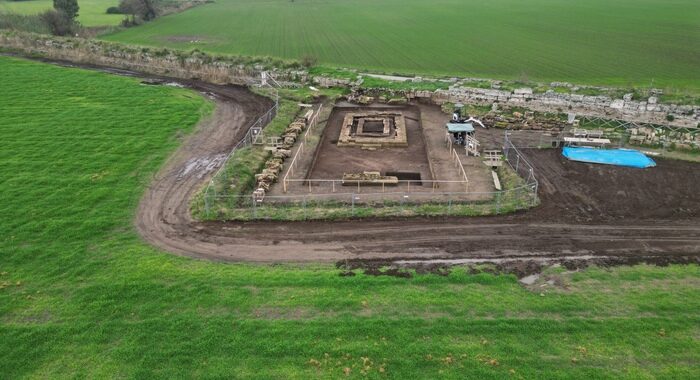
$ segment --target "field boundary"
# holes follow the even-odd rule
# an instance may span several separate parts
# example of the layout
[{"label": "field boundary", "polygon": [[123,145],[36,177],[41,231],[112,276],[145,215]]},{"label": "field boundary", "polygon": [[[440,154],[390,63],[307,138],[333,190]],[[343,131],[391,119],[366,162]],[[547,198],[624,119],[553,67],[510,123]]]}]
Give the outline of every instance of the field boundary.
[{"label": "field boundary", "polygon": [[[340,87],[349,88],[357,86],[358,81],[334,77],[335,71],[315,73],[303,67],[299,62],[268,58],[239,56],[212,55],[201,51],[186,52],[181,50],[164,48],[160,49],[127,45],[115,42],[49,36],[30,33],[0,31],[0,46],[32,56],[141,71],[157,75],[166,75],[189,79],[199,79],[215,83],[233,83],[249,85],[257,82],[262,71],[270,72],[282,85],[316,84],[322,87]],[[564,83],[514,82],[505,87],[494,87],[496,79],[478,78],[458,78],[455,83],[442,79],[435,79],[436,83],[450,83],[450,89],[421,89],[422,78],[411,87],[392,88],[393,82],[387,80],[366,90],[391,93],[392,97],[427,99],[438,105],[445,103],[486,104],[490,105],[495,102],[503,105],[522,106],[525,102],[529,109],[550,112],[567,109],[578,114],[601,118],[608,117],[664,126],[696,128],[700,122],[700,106],[695,98],[689,100],[683,96],[670,96],[664,103],[664,94],[659,95],[656,89],[648,89],[645,94],[630,98],[625,93],[633,90],[615,87],[581,86],[592,91],[597,95],[578,94],[573,92],[535,91],[543,86],[569,89],[582,87]],[[487,82],[488,86],[484,87],[482,82]]]},{"label": "field boundary", "polygon": [[[235,221],[258,220],[293,221],[316,220],[330,220],[356,218],[371,218],[425,216],[477,216],[500,215],[528,209],[537,205],[539,201],[531,185],[522,185],[516,188],[501,191],[487,192],[454,193],[448,192],[430,192],[424,193],[403,191],[397,192],[369,193],[346,192],[330,194],[313,194],[278,196],[266,196],[263,203],[256,202],[251,196],[239,195],[219,195],[214,200],[219,204],[230,205],[219,210],[213,215],[206,215],[204,220]],[[486,200],[466,200],[465,195],[472,197],[482,197]]]}]

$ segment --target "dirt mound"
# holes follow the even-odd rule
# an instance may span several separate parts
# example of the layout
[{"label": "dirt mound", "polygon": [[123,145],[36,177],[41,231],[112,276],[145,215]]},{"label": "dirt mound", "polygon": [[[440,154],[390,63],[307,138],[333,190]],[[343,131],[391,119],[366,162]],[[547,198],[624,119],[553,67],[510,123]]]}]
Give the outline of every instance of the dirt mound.
[{"label": "dirt mound", "polygon": [[500,258],[450,259],[416,260],[408,258],[404,260],[368,259],[344,260],[336,263],[336,267],[341,270],[340,276],[353,276],[359,273],[374,276],[385,276],[409,278],[415,274],[434,274],[445,276],[450,274],[454,265],[466,266],[471,274],[485,273],[496,274],[514,274],[518,279],[542,272],[543,268],[555,265],[559,265],[571,271],[581,270],[591,266],[608,267],[612,266],[646,264],[651,265],[666,266],[672,264],[700,264],[700,255],[641,255],[613,256],[609,257],[605,256],[594,257],[588,256],[580,256]]},{"label": "dirt mound", "polygon": [[564,158],[558,150],[530,150],[525,153],[534,167],[540,184],[540,195],[543,200],[543,211],[557,213],[554,217],[565,215],[568,220],[572,217],[579,221],[625,219],[686,218],[699,216],[700,208],[700,196],[696,193],[700,182],[697,175],[700,165],[689,162],[659,158],[655,168],[641,169],[621,167],[609,165],[597,165],[570,161]]}]

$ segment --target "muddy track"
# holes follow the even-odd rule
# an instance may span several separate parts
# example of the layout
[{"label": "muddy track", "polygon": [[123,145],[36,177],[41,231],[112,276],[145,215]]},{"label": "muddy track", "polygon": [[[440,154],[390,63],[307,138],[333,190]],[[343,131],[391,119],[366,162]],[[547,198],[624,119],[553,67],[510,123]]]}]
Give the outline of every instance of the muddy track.
[{"label": "muddy track", "polygon": [[[574,258],[612,263],[660,262],[698,262],[700,258],[700,225],[697,218],[700,202],[693,194],[698,185],[694,175],[700,166],[676,161],[661,161],[659,167],[650,171],[569,163],[553,150],[527,152],[540,176],[542,206],[527,212],[508,216],[477,218],[425,218],[284,223],[280,222],[196,222],[189,216],[188,203],[190,198],[206,181],[210,173],[192,172],[184,176],[171,174],[183,172],[192,159],[202,159],[228,150],[245,132],[245,127],[267,107],[259,107],[260,99],[243,90],[238,89],[221,100],[214,117],[202,125],[169,162],[147,193],[140,206],[137,221],[138,230],[147,241],[165,250],[187,256],[223,261],[276,262],[337,262],[354,261],[408,263],[416,260],[429,263],[494,262],[513,260],[550,262],[557,258],[569,262]],[[210,92],[219,93],[217,88],[208,88]]]},{"label": "muddy track", "polygon": [[222,86],[190,81],[185,83],[187,86],[214,96],[216,103],[216,108],[213,115],[199,125],[195,133],[189,137],[161,170],[147,190],[139,206],[136,219],[136,226],[143,238],[152,244],[169,251],[195,255],[202,250],[198,246],[206,247],[210,245],[206,236],[193,240],[187,237],[198,229],[198,224],[190,217],[189,206],[190,200],[220,166],[235,144],[243,138],[249,126],[272,106],[272,101],[252,93],[245,88],[233,86]]},{"label": "muddy track", "polygon": [[50,63],[101,70],[113,73],[176,82],[214,97],[217,105],[214,115],[201,123],[155,177],[140,202],[135,220],[136,229],[146,241],[163,250],[185,256],[219,261],[278,262],[334,262],[351,267],[373,268],[379,265],[438,265],[489,262],[504,265],[515,262],[516,273],[525,274],[540,263],[575,263],[590,262],[606,265],[646,262],[662,264],[700,262],[700,197],[696,195],[700,184],[700,164],[659,159],[657,168],[646,170],[630,169],[567,162],[556,150],[531,151],[526,153],[534,166],[540,185],[541,206],[527,212],[506,216],[475,218],[424,218],[285,223],[277,222],[197,222],[189,214],[189,201],[223,162],[223,158],[244,135],[248,126],[271,106],[271,101],[242,88],[152,76],[109,68],[43,60]]}]

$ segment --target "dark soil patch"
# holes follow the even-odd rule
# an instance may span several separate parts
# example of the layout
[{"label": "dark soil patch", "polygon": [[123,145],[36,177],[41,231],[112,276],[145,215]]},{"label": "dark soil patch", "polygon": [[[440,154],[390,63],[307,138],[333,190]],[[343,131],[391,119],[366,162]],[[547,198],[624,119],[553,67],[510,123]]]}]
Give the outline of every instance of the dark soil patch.
[{"label": "dark soil patch", "polygon": [[[344,173],[360,173],[366,171],[377,171],[383,173],[390,171],[412,172],[417,173],[424,179],[428,180],[432,179],[427,155],[427,151],[420,124],[420,110],[414,106],[389,107],[385,106],[376,107],[336,106],[330,116],[317,151],[316,157],[306,178],[317,179],[341,179]],[[406,133],[409,147],[381,148],[374,150],[367,150],[360,147],[341,147],[337,145],[345,115],[350,112],[365,112],[368,111],[376,111],[402,113],[406,118]],[[383,128],[383,124],[377,124]]]},{"label": "dark soil patch", "polygon": [[533,216],[542,217],[542,214],[555,218],[582,221],[621,219],[685,218],[700,216],[700,197],[698,193],[700,164],[690,162],[661,158],[657,158],[657,167],[645,169],[628,168],[609,165],[589,164],[569,161],[562,156],[560,150],[547,149],[543,150],[532,149],[524,152],[535,169],[535,174],[540,183],[539,192],[543,201],[541,209],[534,212]]},{"label": "dark soil patch", "polygon": [[[700,264],[700,257],[696,255],[628,255],[630,256],[562,259],[554,257],[553,258],[512,260],[505,261],[484,259],[466,266],[470,274],[488,273],[493,274],[514,274],[518,279],[541,273],[545,268],[555,265],[560,265],[570,271],[582,270],[591,266],[606,267],[643,264],[661,266],[667,266],[673,264]],[[457,260],[452,264],[443,262],[435,263],[428,260],[422,262],[402,263],[396,263],[400,260],[359,260],[349,260],[336,262],[336,267],[343,270],[339,275],[344,276],[354,276],[356,271],[362,271],[365,275],[382,276],[389,276],[407,278],[412,277],[412,271],[418,274],[434,274],[444,276],[449,275],[454,267],[464,265]]]}]

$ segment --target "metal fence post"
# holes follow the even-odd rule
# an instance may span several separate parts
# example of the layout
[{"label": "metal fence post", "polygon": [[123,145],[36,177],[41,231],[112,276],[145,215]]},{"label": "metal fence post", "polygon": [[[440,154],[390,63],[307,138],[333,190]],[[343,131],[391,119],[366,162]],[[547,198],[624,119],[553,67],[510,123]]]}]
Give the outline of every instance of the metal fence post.
[{"label": "metal fence post", "polygon": [[303,197],[303,216],[304,220],[307,220],[307,208],[306,210],[307,202],[307,198],[305,194]]},{"label": "metal fence post", "polygon": [[500,214],[501,201],[501,197],[502,191],[501,193],[500,191],[496,193],[496,214]]},{"label": "metal fence post", "polygon": [[253,204],[253,219],[257,219],[257,202],[254,196],[252,197],[251,197]]},{"label": "metal fence post", "polygon": [[206,217],[209,217],[210,209],[209,191],[206,191],[204,196],[205,206],[205,213]]},{"label": "metal fence post", "polygon": [[351,195],[351,209],[352,215],[354,218],[355,214],[355,195],[353,192]]}]

